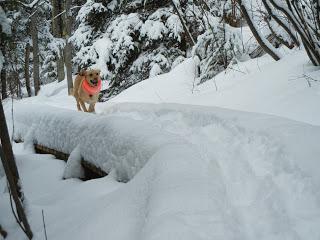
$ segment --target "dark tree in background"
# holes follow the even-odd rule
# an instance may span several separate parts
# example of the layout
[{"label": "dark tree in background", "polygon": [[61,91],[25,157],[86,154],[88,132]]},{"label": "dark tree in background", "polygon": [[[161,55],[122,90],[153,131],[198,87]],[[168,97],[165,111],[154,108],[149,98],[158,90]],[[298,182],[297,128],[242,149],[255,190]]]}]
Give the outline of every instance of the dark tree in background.
[{"label": "dark tree in background", "polygon": [[68,94],[71,95],[73,94],[73,88],[72,69],[72,45],[70,41],[69,41],[72,31],[72,24],[73,20],[72,16],[71,5],[72,1],[70,0],[65,0],[65,27],[65,32],[64,36],[66,43],[64,50],[64,61],[66,69],[67,80],[68,90]]},{"label": "dark tree in background", "polygon": [[[63,4],[64,0],[51,0],[52,8],[52,32],[54,37],[57,38],[62,38],[63,36],[63,16],[62,12],[64,11]],[[64,62],[62,50],[61,48],[57,55],[56,53],[57,74],[58,81],[60,81],[64,80],[65,76],[64,67]]]},{"label": "dark tree in background", "polygon": [[30,21],[31,28],[30,32],[32,37],[33,59],[33,76],[35,92],[35,95],[37,95],[40,90],[40,75],[39,70],[40,66],[39,53],[38,34],[38,29],[37,25],[38,19],[38,10],[33,8],[31,10],[31,23]]}]

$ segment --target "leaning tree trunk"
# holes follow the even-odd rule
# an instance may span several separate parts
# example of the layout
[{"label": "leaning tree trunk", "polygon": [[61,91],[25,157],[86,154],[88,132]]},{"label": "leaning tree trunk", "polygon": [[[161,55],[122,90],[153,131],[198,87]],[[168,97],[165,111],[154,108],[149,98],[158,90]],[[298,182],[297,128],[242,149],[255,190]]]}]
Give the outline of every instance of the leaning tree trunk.
[{"label": "leaning tree trunk", "polygon": [[25,232],[29,239],[32,239],[33,235],[24,210],[22,205],[23,201],[23,197],[18,170],[16,164],[13,153],[9,135],[5,117],[1,98],[0,100],[0,139],[1,143],[0,148],[0,155],[3,167],[8,181],[10,192],[14,200],[19,222],[22,223],[24,232]]},{"label": "leaning tree trunk", "polygon": [[71,34],[72,22],[72,17],[70,7],[71,9],[71,0],[66,0],[65,3],[65,10],[66,12],[65,17],[66,15],[65,22],[65,29],[66,35],[65,33],[66,45],[64,51],[64,57],[67,75],[68,90],[68,94],[72,96],[73,90],[72,70],[72,46],[69,40]]},{"label": "leaning tree trunk", "polygon": [[[54,37],[58,38],[62,38],[63,32],[63,25],[62,16],[60,15],[63,10],[63,7],[62,0],[52,0],[52,32]],[[59,55],[57,57],[57,77],[59,82],[63,80],[64,80],[65,76],[64,67],[63,51],[61,50]]]},{"label": "leaning tree trunk", "polygon": [[[7,92],[7,83],[6,74],[7,76],[5,66],[2,67],[4,68],[2,68],[0,73],[1,85],[1,91],[2,99],[4,99],[8,97]],[[4,56],[5,58],[5,44],[4,42],[0,42],[0,50]]]},{"label": "leaning tree trunk", "polygon": [[1,78],[1,91],[2,99],[4,99],[8,97],[7,90],[7,83],[6,74],[6,70],[7,69],[3,68],[2,67],[0,76]]},{"label": "leaning tree trunk", "polygon": [[40,89],[40,77],[39,70],[40,66],[39,59],[39,53],[38,38],[37,19],[37,10],[35,10],[31,17],[31,28],[30,30],[32,38],[33,50],[33,77],[34,81],[35,95],[37,95]]},{"label": "leaning tree trunk", "polygon": [[275,60],[277,61],[280,60],[280,57],[268,46],[266,42],[267,40],[262,38],[259,33],[250,16],[247,11],[246,7],[242,1],[243,0],[237,0],[237,2],[239,5],[243,16],[248,24],[249,27],[255,38],[263,50],[268,54]]}]

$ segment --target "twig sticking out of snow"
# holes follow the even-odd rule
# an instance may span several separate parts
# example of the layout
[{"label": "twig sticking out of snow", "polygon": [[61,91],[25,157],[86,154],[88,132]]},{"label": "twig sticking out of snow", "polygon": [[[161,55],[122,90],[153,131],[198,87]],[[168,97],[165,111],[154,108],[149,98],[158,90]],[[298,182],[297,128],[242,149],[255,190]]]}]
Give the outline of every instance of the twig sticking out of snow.
[{"label": "twig sticking out of snow", "polygon": [[49,239],[47,237],[46,227],[44,214],[44,210],[42,208],[42,218],[44,230],[45,236],[45,240]]}]

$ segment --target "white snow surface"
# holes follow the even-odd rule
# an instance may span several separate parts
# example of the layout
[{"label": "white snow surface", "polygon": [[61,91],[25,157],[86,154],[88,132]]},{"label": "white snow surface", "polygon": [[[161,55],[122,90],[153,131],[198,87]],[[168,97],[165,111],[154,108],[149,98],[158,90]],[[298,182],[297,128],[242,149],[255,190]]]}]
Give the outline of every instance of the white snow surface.
[{"label": "white snow surface", "polygon": [[[276,64],[267,57],[240,63],[203,85],[193,87],[194,74],[194,63],[190,59],[177,66],[172,72],[144,81],[128,89],[108,102],[97,104],[97,115],[77,112],[74,99],[67,96],[66,83],[52,83],[42,89],[39,96],[14,102],[15,136],[25,139],[25,144],[13,144],[25,194],[27,211],[36,239],[44,239],[41,210],[44,209],[48,239],[78,239],[153,240],[162,239],[210,240],[214,239],[279,240],[305,239],[316,240],[320,239],[320,185],[319,164],[320,114],[317,104],[319,97],[318,83],[310,79],[317,79],[319,69],[310,66],[304,53],[298,51],[290,53]],[[70,153],[75,164],[80,155],[109,172],[106,177],[85,182],[75,179],[62,180],[66,165],[63,161],[54,160],[51,155],[36,155],[28,148],[33,141]],[[0,223],[9,233],[8,239],[24,239],[11,214],[5,178],[0,178]],[[5,102],[9,128],[13,128],[10,116],[10,102]],[[303,76],[309,76],[311,88]],[[122,184],[114,180],[130,180]]]},{"label": "white snow surface", "polygon": [[[302,50],[288,52],[280,61],[276,62],[266,55],[260,58],[254,59],[231,66],[226,71],[219,74],[213,79],[199,86],[195,85],[195,69],[194,62],[191,58],[179,65],[170,73],[157,76],[149,80],[143,81],[131,87],[111,100],[116,103],[121,102],[176,103],[196,105],[213,106],[243,111],[265,113],[288,118],[295,120],[313,124],[320,125],[320,112],[318,103],[320,96],[320,69],[314,66],[308,61],[308,57]],[[308,78],[310,78],[311,88],[308,84]]]}]

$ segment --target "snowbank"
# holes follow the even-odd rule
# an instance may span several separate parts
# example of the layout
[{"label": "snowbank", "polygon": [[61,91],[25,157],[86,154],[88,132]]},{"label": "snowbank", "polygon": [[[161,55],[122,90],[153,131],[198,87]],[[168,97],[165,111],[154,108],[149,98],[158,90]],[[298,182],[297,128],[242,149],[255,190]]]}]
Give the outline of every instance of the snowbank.
[{"label": "snowbank", "polygon": [[[43,106],[20,104],[16,106],[16,136],[21,135],[28,139],[34,139],[45,145],[69,152],[79,144],[81,155],[106,170],[114,168],[119,172],[118,176],[132,180],[111,192],[106,193],[110,188],[110,176],[104,179],[89,181],[90,191],[86,185],[66,189],[56,186],[50,196],[31,196],[35,205],[32,209],[32,218],[36,235],[35,239],[43,239],[40,209],[49,204],[45,211],[50,239],[103,239],[107,238],[120,240],[169,239],[203,240],[218,239],[224,240],[243,239],[250,240],[261,239],[265,240],[274,239],[288,240],[295,239],[304,239],[317,240],[320,236],[319,226],[320,222],[320,175],[318,174],[320,150],[317,143],[320,136],[320,127],[310,125],[268,115],[239,112],[216,108],[174,104],[131,104],[116,104],[104,110],[105,116],[82,113]],[[35,178],[34,168],[30,168],[30,177]],[[20,160],[19,164],[26,167],[27,163]],[[89,199],[85,197],[87,192],[91,194]],[[69,180],[63,184],[70,184]]]},{"label": "snowbank", "polygon": [[176,103],[209,106],[214,106],[243,111],[271,114],[313,124],[320,125],[320,112],[318,104],[320,93],[320,70],[310,64],[307,56],[303,49],[287,53],[284,58],[276,62],[266,55],[260,58],[253,59],[230,66],[227,70],[219,74],[211,80],[200,85],[196,85],[195,72],[195,65],[191,58],[187,60],[168,73],[141,82],[129,88],[110,100],[110,102],[120,103],[124,102],[165,103]]}]

